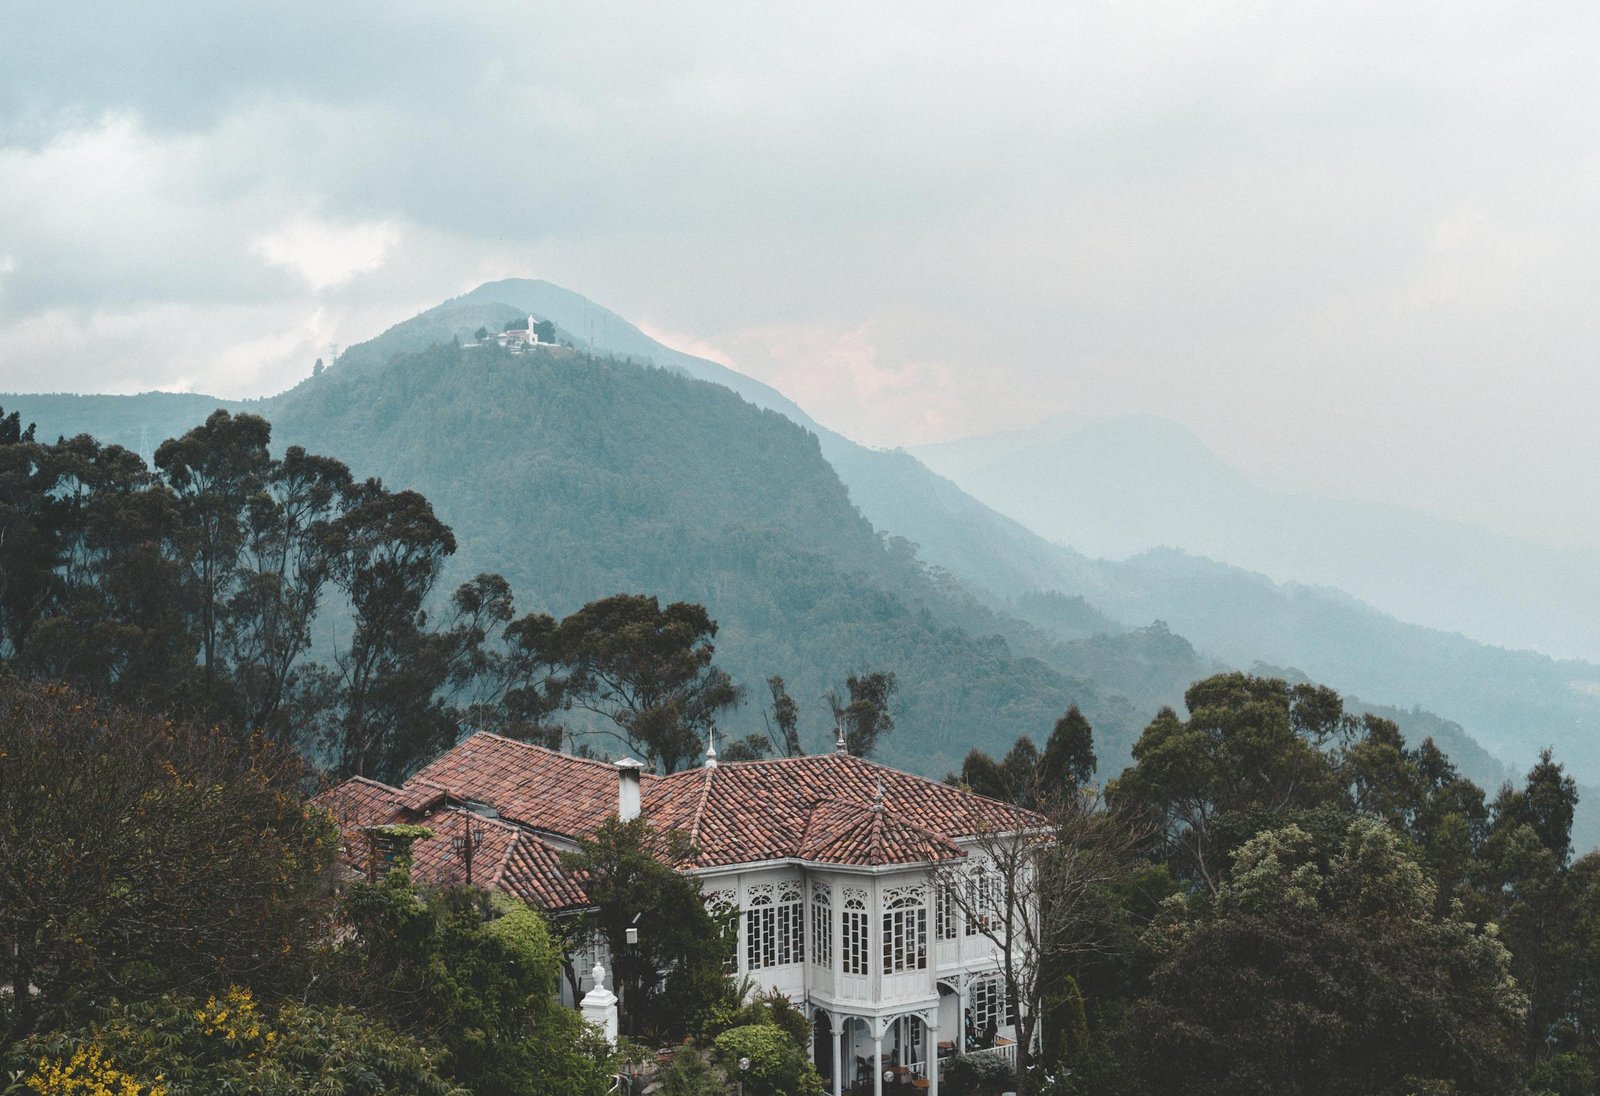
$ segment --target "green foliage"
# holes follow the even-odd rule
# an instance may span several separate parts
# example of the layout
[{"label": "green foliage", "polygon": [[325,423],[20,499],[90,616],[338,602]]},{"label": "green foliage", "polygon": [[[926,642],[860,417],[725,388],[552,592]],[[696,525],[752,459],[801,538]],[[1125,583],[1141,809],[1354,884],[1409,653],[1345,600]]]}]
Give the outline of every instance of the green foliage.
[{"label": "green foliage", "polygon": [[83,1018],[98,1000],[171,991],[199,991],[242,980],[267,988],[299,979],[327,909],[325,886],[336,838],[326,817],[307,815],[298,790],[306,770],[293,754],[259,737],[241,738],[213,729],[140,716],[86,699],[61,686],[28,685],[0,675],[0,918],[0,983],[38,986],[39,994],[6,995],[0,1014],[0,1039]]},{"label": "green foliage", "polygon": [[[754,1096],[823,1096],[823,1082],[806,1055],[804,1042],[797,1043],[785,1029],[771,1022],[730,1028],[714,1040],[714,1058],[729,1077],[742,1079],[746,1091]],[[748,1061],[748,1068],[740,1069],[743,1061]]]},{"label": "green foliage", "polygon": [[417,891],[402,869],[375,885],[355,884],[347,890],[345,911],[352,932],[329,956],[328,993],[442,1050],[441,1065],[450,1077],[482,1096],[547,1093],[602,1093],[605,1089],[609,1053],[575,1013],[554,1001],[561,957],[540,914],[518,902],[469,890]]},{"label": "green foliage", "polygon": [[1527,1002],[1510,976],[1510,956],[1494,935],[1456,916],[1434,919],[1432,886],[1397,836],[1378,822],[1357,820],[1335,847],[1321,846],[1297,826],[1261,833],[1246,842],[1211,908],[1155,926],[1149,939],[1158,963],[1130,1028],[1142,1045],[1141,1073],[1152,1089],[1176,1093],[1362,1093],[1404,1095],[1420,1081],[1451,1083],[1460,1094],[1511,1092],[1518,1074],[1516,1050]]},{"label": "green foliage", "polygon": [[[724,948],[722,931],[704,907],[697,882],[672,867],[688,859],[691,849],[681,832],[656,830],[641,817],[626,822],[612,818],[579,842],[579,850],[563,858],[568,870],[585,873],[587,894],[596,909],[591,923],[608,944],[614,966],[613,983],[620,997],[620,1021],[623,1034],[669,1041],[708,1027],[708,1014],[719,1014],[728,1004],[728,979],[723,969]],[[629,927],[637,928],[638,943],[627,944],[626,935]]]},{"label": "green foliage", "polygon": [[702,606],[679,602],[662,609],[654,596],[619,594],[590,603],[561,621],[548,638],[548,648],[541,661],[557,663],[567,668],[559,693],[566,704],[575,703],[609,719],[622,731],[628,745],[670,774],[701,753],[717,713],[739,702],[741,691],[711,661],[717,626]]},{"label": "green foliage", "polygon": [[688,1045],[678,1049],[672,1060],[658,1077],[661,1096],[729,1096],[736,1091],[720,1070],[715,1069],[699,1051]]},{"label": "green foliage", "polygon": [[895,723],[890,707],[891,701],[900,688],[897,676],[894,672],[871,671],[846,676],[846,697],[841,697],[836,690],[829,691],[826,698],[834,721],[836,737],[843,739],[848,752],[857,757],[869,757],[875,752],[880,738],[893,730]]},{"label": "green foliage", "polygon": [[954,1096],[1001,1096],[1001,1093],[1015,1089],[1017,1077],[1002,1059],[991,1057],[962,1057],[945,1061],[941,1075],[941,1093],[947,1090]]},{"label": "green foliage", "polygon": [[1085,785],[1093,778],[1097,765],[1091,725],[1075,703],[1055,724],[1039,763],[1038,779],[1042,787],[1052,792],[1060,792]]},{"label": "green foliage", "polygon": [[275,1008],[259,1006],[247,991],[234,990],[208,1000],[167,994],[135,1005],[113,1004],[87,1026],[35,1036],[14,1046],[6,1057],[13,1070],[38,1070],[41,1063],[70,1061],[75,1054],[97,1051],[119,1071],[168,1096],[205,1096],[225,1092],[247,1092],[261,1096],[308,1096],[313,1093],[392,1094],[399,1096],[467,1096],[468,1090],[449,1083],[439,1070],[437,1057],[422,1045],[348,1009],[285,1003]]},{"label": "green foliage", "polygon": [[1056,983],[1047,987],[1043,995],[1044,1018],[1041,1027],[1043,1045],[1040,1057],[1046,1068],[1053,1072],[1072,1069],[1082,1061],[1087,1052],[1089,1043],[1088,1025],[1084,999],[1076,979],[1069,974],[1062,974]]}]

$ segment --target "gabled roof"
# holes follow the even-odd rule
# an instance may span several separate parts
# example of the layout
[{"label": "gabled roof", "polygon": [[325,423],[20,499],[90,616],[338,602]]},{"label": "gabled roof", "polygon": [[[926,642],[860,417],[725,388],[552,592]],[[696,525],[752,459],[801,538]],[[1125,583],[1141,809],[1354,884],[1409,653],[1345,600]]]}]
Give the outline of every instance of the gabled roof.
[{"label": "gabled roof", "polygon": [[[658,777],[644,786],[644,813],[656,826],[682,828],[700,851],[694,866],[707,867],[785,858],[814,859],[801,849],[827,854],[816,858],[824,862],[859,866],[932,861],[963,855],[955,840],[989,833],[1030,830],[1046,824],[1041,816],[951,785],[947,785],[846,754],[834,753],[793,758],[731,763]],[[847,821],[840,802],[863,810],[881,802],[880,819]],[[813,826],[813,814],[823,803],[833,804]],[[876,837],[860,832],[869,821]]]},{"label": "gabled roof", "polygon": [[[711,868],[786,859],[837,866],[865,868],[944,861],[965,856],[959,840],[987,834],[1036,830],[1047,824],[1041,815],[843,753],[732,763],[661,776],[641,774],[642,814],[655,828],[684,830],[698,851],[686,868]],[[413,873],[420,882],[443,885],[465,882],[465,863],[459,840],[470,825],[479,836],[474,852],[473,883],[522,897],[551,911],[585,906],[582,881],[561,869],[559,851],[539,834],[573,838],[590,834],[618,810],[619,773],[612,763],[575,757],[482,732],[456,745],[397,789],[356,777],[316,798],[335,815],[346,835],[345,862],[364,868],[368,851],[362,829],[399,822],[422,823],[437,836],[415,844]],[[461,809],[467,800],[490,804],[501,817],[493,819]]]},{"label": "gabled roof", "polygon": [[[502,892],[554,913],[589,905],[581,874],[563,870],[560,851],[533,833],[512,824],[445,803],[441,795],[416,796],[410,784],[399,790],[359,776],[317,795],[312,802],[331,812],[341,831],[340,860],[356,871],[366,871],[371,853],[366,834],[368,829],[400,823],[424,825],[434,836],[412,843],[411,875],[417,882],[430,886],[452,886],[467,883],[466,839],[472,835],[472,884]],[[420,811],[406,806],[420,798],[428,805]]]},{"label": "gabled roof", "polygon": [[799,858],[810,862],[849,865],[883,866],[892,864],[923,863],[963,857],[964,852],[953,842],[905,820],[879,804],[865,805],[855,801],[831,800],[814,805],[797,852]]},{"label": "gabled roof", "polygon": [[475,800],[490,803],[503,817],[536,829],[569,836],[589,833],[617,809],[617,769],[609,762],[581,758],[487,733],[475,733],[408,779],[406,789],[426,783],[459,800]]}]

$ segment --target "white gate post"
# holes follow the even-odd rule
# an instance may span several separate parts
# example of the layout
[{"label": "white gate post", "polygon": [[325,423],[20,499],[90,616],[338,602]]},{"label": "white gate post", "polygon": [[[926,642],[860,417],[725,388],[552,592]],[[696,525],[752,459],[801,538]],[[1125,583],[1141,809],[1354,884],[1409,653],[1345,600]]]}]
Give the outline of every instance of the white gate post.
[{"label": "white gate post", "polygon": [[619,1023],[618,1019],[617,996],[605,988],[605,968],[598,961],[592,971],[594,986],[583,998],[580,1009],[585,1020],[599,1028],[613,1048],[617,1043]]}]

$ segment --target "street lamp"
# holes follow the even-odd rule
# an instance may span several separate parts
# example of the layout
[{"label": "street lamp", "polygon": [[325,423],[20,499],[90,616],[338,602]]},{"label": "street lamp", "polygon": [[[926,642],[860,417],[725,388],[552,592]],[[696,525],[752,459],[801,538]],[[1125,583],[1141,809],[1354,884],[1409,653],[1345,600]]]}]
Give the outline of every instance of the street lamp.
[{"label": "street lamp", "polygon": [[748,1070],[751,1064],[751,1060],[747,1057],[741,1057],[738,1062],[738,1066],[740,1071],[739,1086],[739,1096],[743,1096],[744,1075]]}]

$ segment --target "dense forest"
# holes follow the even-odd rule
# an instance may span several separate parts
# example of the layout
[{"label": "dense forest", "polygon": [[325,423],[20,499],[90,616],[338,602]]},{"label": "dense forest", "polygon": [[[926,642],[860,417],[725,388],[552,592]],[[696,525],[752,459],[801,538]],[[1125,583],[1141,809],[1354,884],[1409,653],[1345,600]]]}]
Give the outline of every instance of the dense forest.
[{"label": "dense forest", "polygon": [[[799,704],[801,734],[814,746],[831,733],[826,696],[851,672],[894,671],[902,685],[895,702],[900,731],[882,746],[885,760],[935,777],[952,768],[972,744],[999,753],[1023,734],[1037,734],[1073,702],[1094,719],[1107,766],[1123,764],[1143,723],[1217,664],[1161,623],[1127,629],[1080,598],[1039,591],[1013,601],[926,562],[920,547],[872,528],[826,457],[842,443],[680,372],[594,357],[565,348],[513,355],[495,347],[460,348],[454,340],[519,318],[512,306],[471,300],[428,312],[341,356],[336,366],[271,400],[228,406],[270,419],[275,441],[339,458],[357,475],[422,492],[457,535],[461,549],[444,562],[442,591],[489,571],[507,576],[520,608],[561,615],[623,589],[703,604],[719,623],[718,662],[747,690],[780,674]],[[26,397],[19,404],[55,433],[89,431],[153,455],[166,429],[181,434],[217,405],[201,398],[152,394],[130,398]],[[1427,729],[1483,783],[1497,784],[1503,773],[1454,726]],[[1013,541],[986,527],[953,537],[976,550],[1010,552]],[[735,738],[764,728],[755,706],[727,712],[723,720]],[[1049,555],[1017,555],[1017,582],[1042,578]],[[312,637],[322,655],[341,633],[337,605]],[[926,508],[969,521],[973,505],[954,498],[931,499]],[[915,461],[883,453],[857,470],[857,478]],[[866,494],[877,500],[906,492],[885,480]]]},{"label": "dense forest", "polygon": [[[791,679],[732,676],[720,656],[727,630],[702,603],[624,591],[564,606],[651,565],[665,590],[693,581],[669,560],[743,546],[717,573],[743,577],[778,629],[824,606],[833,641],[887,646],[825,684],[827,731],[865,755],[904,741],[924,643],[959,665],[989,647],[992,689],[1035,680],[1033,732],[989,749],[974,735],[948,779],[1047,813],[1057,837],[1037,877],[1072,883],[1039,896],[1070,931],[1014,982],[1017,998],[1035,1001],[1043,1042],[1018,1079],[968,1077],[964,1092],[1017,1083],[1031,1093],[1579,1094],[1592,1091],[1600,1068],[1592,957],[1600,952],[1597,857],[1573,854],[1578,787],[1548,752],[1521,780],[1485,792],[1428,737],[1410,743],[1395,722],[1304,679],[1206,672],[1138,729],[1124,769],[1054,667],[935,621],[935,612],[997,619],[860,519],[833,477],[789,478],[778,508],[796,519],[770,535],[703,538],[672,514],[733,508],[781,468],[815,459],[815,438],[768,412],[712,455],[691,440],[642,448],[635,406],[673,425],[673,398],[724,400],[734,416],[752,412],[714,387],[566,351],[513,355],[448,348],[396,362],[392,400],[345,405],[346,449],[373,429],[406,439],[413,406],[434,401],[443,433],[393,447],[401,468],[458,429],[436,379],[448,369],[478,381],[515,370],[529,395],[511,421],[588,458],[561,464],[548,449],[502,467],[447,462],[446,492],[503,499],[508,530],[519,506],[537,507],[550,523],[605,496],[615,544],[530,535],[520,572],[447,578],[462,545],[425,494],[358,477],[341,461],[276,439],[265,418],[222,410],[142,456],[84,435],[44,442],[16,413],[0,412],[0,934],[10,949],[0,1010],[0,1047],[31,1092],[304,1091],[310,1076],[339,1077],[346,1091],[598,1092],[621,1061],[549,1000],[560,969],[561,929],[526,909],[462,892],[419,892],[400,869],[380,882],[329,888],[333,839],[302,797],[323,778],[363,774],[394,782],[474,727],[579,751],[632,751],[663,772],[693,764],[718,725],[734,758],[809,748]],[[723,972],[709,916],[639,827],[610,826],[574,854],[606,916],[623,926],[640,899],[681,912],[652,967],[675,976],[638,982],[628,1029],[644,1042],[698,1040],[670,1073],[675,1092],[724,1094],[731,1062],[759,1053],[762,1092],[816,1092],[803,1019],[778,999],[748,1003]],[[1101,659],[1096,672],[1131,683],[1194,652],[1164,628],[1051,646],[1007,621],[1054,659]],[[593,385],[620,414],[604,430],[575,427],[569,402]],[[552,584],[557,613],[517,606],[521,582]],[[659,469],[632,482],[621,471],[649,457]],[[1094,775],[1119,770],[1099,800]],[[1039,612],[1083,613],[1070,599]]]}]

